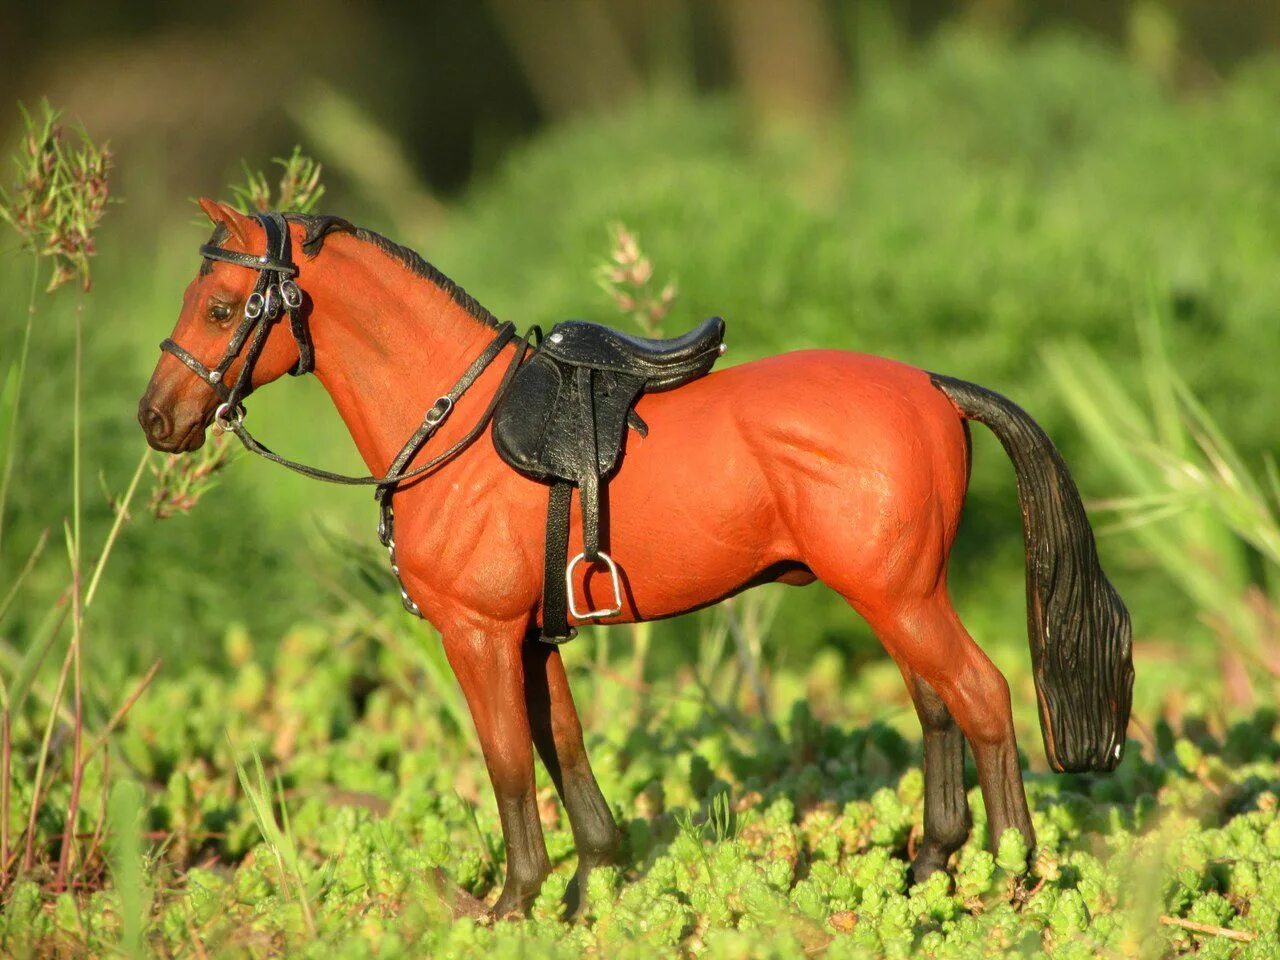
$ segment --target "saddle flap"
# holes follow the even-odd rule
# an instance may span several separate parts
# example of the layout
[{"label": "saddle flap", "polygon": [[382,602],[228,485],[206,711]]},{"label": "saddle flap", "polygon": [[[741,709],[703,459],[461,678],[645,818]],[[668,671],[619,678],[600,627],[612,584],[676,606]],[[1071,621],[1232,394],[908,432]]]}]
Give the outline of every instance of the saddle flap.
[{"label": "saddle flap", "polygon": [[524,474],[540,480],[562,479],[578,484],[589,473],[602,478],[613,471],[621,458],[629,412],[645,383],[641,379],[605,370],[591,370],[580,376],[581,368],[571,367],[540,351],[518,372],[495,415],[492,428],[495,447],[505,462]]},{"label": "saddle flap", "polygon": [[[675,388],[707,374],[723,349],[724,322],[714,316],[683,336],[667,340],[650,340],[578,320],[558,324],[527,363],[517,372],[494,414],[492,432],[495,448],[504,461],[523,474],[550,483],[543,590],[543,640],[560,644],[574,636],[567,617],[591,619],[613,616],[623,606],[617,566],[602,545],[601,504],[607,497],[602,482],[620,463],[633,406],[642,392]],[[612,574],[615,606],[598,610],[578,610],[573,604],[571,575],[574,563],[603,561]],[[570,565],[567,561],[570,485],[578,486],[582,512],[583,550]]]}]

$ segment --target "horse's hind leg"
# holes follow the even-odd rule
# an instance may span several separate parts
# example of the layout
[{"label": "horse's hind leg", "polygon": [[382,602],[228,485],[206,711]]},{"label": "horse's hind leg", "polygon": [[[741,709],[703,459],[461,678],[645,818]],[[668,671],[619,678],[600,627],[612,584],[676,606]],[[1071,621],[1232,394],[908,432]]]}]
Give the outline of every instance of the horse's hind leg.
[{"label": "horse's hind leg", "polygon": [[923,730],[925,795],[924,802],[924,836],[912,862],[912,879],[919,884],[937,870],[945,870],[951,854],[965,842],[972,827],[965,783],[963,733],[956,724],[942,699],[925,680],[904,668],[904,675]]},{"label": "horse's hind leg", "polygon": [[947,599],[944,585],[939,584],[935,592],[917,601],[894,603],[872,609],[860,604],[859,608],[891,655],[934,690],[972,747],[987,815],[990,847],[994,850],[1002,833],[1010,827],[1020,829],[1030,846],[1035,842],[1020,772],[1008,685],[1001,673],[967,633]]},{"label": "horse's hind leg", "polygon": [[571,917],[577,913],[585,895],[587,878],[592,868],[613,862],[621,842],[621,834],[592,771],[583,741],[582,730],[559,650],[530,637],[524,645],[524,666],[527,706],[533,740],[565,807],[578,855],[578,870],[565,895],[566,914]]}]

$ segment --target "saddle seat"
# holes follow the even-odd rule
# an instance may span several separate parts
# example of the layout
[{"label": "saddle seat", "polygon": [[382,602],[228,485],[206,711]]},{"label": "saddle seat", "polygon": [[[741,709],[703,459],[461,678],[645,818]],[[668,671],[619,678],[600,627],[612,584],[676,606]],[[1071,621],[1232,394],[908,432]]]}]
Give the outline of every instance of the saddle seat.
[{"label": "saddle seat", "polygon": [[705,358],[716,356],[724,339],[724,322],[720,317],[710,317],[686,334],[666,339],[640,337],[587,321],[568,321],[558,324],[547,338],[547,349],[563,362],[589,366],[599,369],[646,376],[646,391],[669,389],[700,375]]},{"label": "saddle seat", "polygon": [[[543,640],[561,644],[575,635],[566,622],[569,612],[577,619],[601,619],[621,612],[621,588],[616,564],[601,547],[600,520],[601,486],[622,459],[628,423],[644,436],[648,429],[632,409],[643,392],[675,389],[706,374],[723,351],[724,321],[713,316],[683,336],[662,340],[637,337],[588,321],[572,320],[557,324],[512,381],[493,416],[492,436],[497,452],[513,469],[551,485],[547,524],[543,611]],[[572,575],[574,566],[581,561],[605,563],[612,578],[613,605],[595,610],[579,610],[574,602]],[[569,507],[573,486],[580,490],[584,551],[566,563]]]}]

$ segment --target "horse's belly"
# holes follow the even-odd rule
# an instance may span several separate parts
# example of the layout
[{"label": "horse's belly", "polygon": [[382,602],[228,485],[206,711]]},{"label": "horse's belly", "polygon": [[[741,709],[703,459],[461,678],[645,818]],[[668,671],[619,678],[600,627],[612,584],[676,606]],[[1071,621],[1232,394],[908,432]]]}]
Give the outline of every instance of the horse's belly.
[{"label": "horse's belly", "polygon": [[[791,560],[793,551],[759,462],[734,425],[729,406],[694,407],[688,417],[656,416],[647,437],[631,432],[622,468],[607,482],[606,549],[619,565],[629,619],[663,617],[702,607],[763,579],[803,576],[789,565],[772,576],[772,568]],[[609,574],[600,567],[589,578],[590,599],[598,601],[610,598]],[[580,548],[580,526],[575,512],[571,548],[575,554]]]}]

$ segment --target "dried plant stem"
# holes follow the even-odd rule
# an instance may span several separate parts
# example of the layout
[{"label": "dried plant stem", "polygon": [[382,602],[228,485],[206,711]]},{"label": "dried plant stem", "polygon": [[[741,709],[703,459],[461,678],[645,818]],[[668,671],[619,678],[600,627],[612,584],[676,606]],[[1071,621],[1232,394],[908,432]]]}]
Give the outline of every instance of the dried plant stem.
[{"label": "dried plant stem", "polygon": [[[631,630],[633,641],[633,681],[637,684],[643,684],[652,632],[652,624],[648,622],[639,622],[631,625]],[[642,710],[644,700],[637,702],[637,709]]]},{"label": "dried plant stem", "polygon": [[1190,931],[1207,935],[1218,936],[1240,942],[1250,942],[1257,939],[1258,934],[1247,931],[1240,931],[1227,928],[1198,922],[1178,917],[1163,915],[1159,918],[1161,924],[1176,927]]},{"label": "dried plant stem", "polygon": [[114,522],[107,536],[84,595],[83,606],[87,609],[92,602],[108,559],[124,523],[128,518],[128,510],[150,457],[151,452],[149,448],[143,451],[125,494],[117,506]]},{"label": "dried plant stem", "polygon": [[66,876],[71,859],[85,766],[83,754],[83,706],[81,660],[82,620],[83,612],[80,606],[79,573],[78,568],[74,575],[76,586],[74,597],[73,630],[71,645],[73,672],[74,721],[71,793],[64,825],[63,838],[55,884],[56,889],[64,889]]},{"label": "dried plant stem", "polygon": [[[99,850],[103,837],[108,810],[108,799],[110,791],[104,788],[101,792],[98,813],[93,834],[90,838],[89,846],[82,860],[83,864],[87,865],[92,863]],[[103,752],[103,768],[102,781],[104,785],[109,784],[110,766],[110,755],[108,750]],[[86,756],[92,756],[94,751],[87,751]]]},{"label": "dried plant stem", "polygon": [[83,726],[82,644],[84,629],[82,570],[81,436],[82,416],[81,410],[83,345],[82,326],[83,304],[83,299],[77,305],[75,315],[75,340],[73,408],[72,493],[73,506],[72,531],[69,545],[72,579],[72,634],[70,646],[73,664],[73,696],[74,708],[72,781],[55,883],[56,889],[64,889],[67,871],[71,863],[85,766],[83,756]]},{"label": "dried plant stem", "polygon": [[7,889],[10,838],[9,831],[11,792],[11,770],[12,762],[11,739],[11,719],[10,706],[6,699],[0,718],[0,890]]},{"label": "dried plant stem", "polygon": [[91,757],[96,754],[98,750],[104,747],[107,739],[124,719],[148,686],[162,665],[162,660],[157,659],[114,715],[106,726],[94,740],[90,748],[86,752],[86,757]]},{"label": "dried plant stem", "polygon": [[[42,533],[38,541],[8,592],[0,603],[0,621],[2,621],[9,608],[16,598],[21,587],[31,572],[47,544],[49,530],[45,529]],[[0,687],[0,697],[5,695]]]},{"label": "dried plant stem", "polygon": [[[759,632],[757,618],[752,616],[749,624],[745,624],[739,616],[739,610],[735,597],[725,601],[725,614],[730,633],[734,641],[741,671],[750,684],[758,713],[766,718],[771,717],[771,706],[767,690],[760,669]],[[749,615],[754,611],[748,611]]]},{"label": "dried plant stem", "polygon": [[69,646],[63,662],[50,706],[49,714],[42,739],[33,786],[31,803],[26,831],[24,851],[22,861],[22,870],[30,870],[33,862],[35,832],[35,823],[42,798],[43,781],[49,755],[53,729],[63,697],[67,678],[71,667],[73,648]]}]

